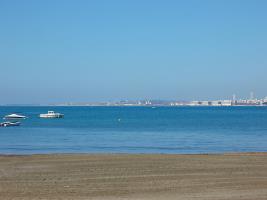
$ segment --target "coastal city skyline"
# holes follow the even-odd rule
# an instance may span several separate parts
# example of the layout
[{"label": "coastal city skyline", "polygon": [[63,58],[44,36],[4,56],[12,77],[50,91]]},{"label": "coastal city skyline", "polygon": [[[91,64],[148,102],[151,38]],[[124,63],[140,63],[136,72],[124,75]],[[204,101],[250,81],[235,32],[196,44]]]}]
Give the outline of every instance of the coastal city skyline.
[{"label": "coastal city skyline", "polygon": [[0,106],[267,106],[267,95],[263,98],[259,98],[253,94],[255,93],[251,91],[247,98],[238,98],[236,94],[233,94],[231,100],[230,98],[214,99],[210,99],[202,100],[204,99],[184,100],[173,100],[151,99],[143,99],[131,100],[127,99],[112,101],[97,101],[91,102],[93,101],[79,102],[62,102],[46,104],[37,104],[39,103],[31,104],[3,104]]},{"label": "coastal city skyline", "polygon": [[173,100],[147,100],[149,99],[143,100],[128,100],[114,101],[87,103],[74,103],[68,102],[70,103],[55,104],[53,105],[64,106],[85,106],[83,105],[92,106],[267,106],[267,96],[263,98],[258,98],[254,96],[254,92],[250,92],[250,96],[247,98],[237,98],[236,94],[232,94],[232,99],[208,100],[195,100],[191,101]]}]

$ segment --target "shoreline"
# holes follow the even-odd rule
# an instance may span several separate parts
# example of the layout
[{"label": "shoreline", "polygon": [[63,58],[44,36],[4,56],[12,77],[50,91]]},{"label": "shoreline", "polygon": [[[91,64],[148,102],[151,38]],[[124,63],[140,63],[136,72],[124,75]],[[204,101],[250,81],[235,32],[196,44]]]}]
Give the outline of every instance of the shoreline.
[{"label": "shoreline", "polygon": [[0,153],[0,157],[14,157],[19,156],[17,157],[26,156],[51,156],[55,155],[70,156],[85,156],[83,155],[91,156],[91,155],[95,156],[100,155],[98,156],[105,155],[127,155],[131,156],[131,155],[135,156],[142,155],[159,155],[166,156],[170,155],[183,156],[192,156],[211,155],[218,155],[216,156],[225,155],[263,155],[267,156],[267,151],[260,151],[258,152],[225,152],[219,153],[221,152],[209,153],[165,153],[107,153],[89,153],[91,152],[85,153],[44,153],[20,154],[6,153],[8,154],[2,153]]},{"label": "shoreline", "polygon": [[31,200],[40,199],[68,199],[82,200],[89,199],[103,200],[110,199],[124,199],[153,200],[168,199],[172,200],[181,199],[219,200],[226,199],[246,200],[250,199],[265,200],[267,196],[267,152],[246,152],[242,153],[206,154],[45,154],[23,155],[0,155],[0,199],[27,199]]}]

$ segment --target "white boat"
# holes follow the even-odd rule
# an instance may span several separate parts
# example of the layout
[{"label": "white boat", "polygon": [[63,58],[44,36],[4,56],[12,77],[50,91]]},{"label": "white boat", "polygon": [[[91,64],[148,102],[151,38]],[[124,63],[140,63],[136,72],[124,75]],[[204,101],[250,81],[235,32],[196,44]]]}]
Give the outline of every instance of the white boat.
[{"label": "white boat", "polygon": [[40,118],[63,118],[64,116],[64,115],[60,113],[56,113],[53,111],[48,111],[48,113],[44,114],[40,114]]},{"label": "white boat", "polygon": [[4,123],[0,123],[0,128],[2,126],[3,127],[16,126],[18,126],[22,123],[18,122],[2,122]]},{"label": "white boat", "polygon": [[6,119],[25,119],[26,117],[26,116],[15,114],[9,114],[11,115],[7,115],[3,118]]}]

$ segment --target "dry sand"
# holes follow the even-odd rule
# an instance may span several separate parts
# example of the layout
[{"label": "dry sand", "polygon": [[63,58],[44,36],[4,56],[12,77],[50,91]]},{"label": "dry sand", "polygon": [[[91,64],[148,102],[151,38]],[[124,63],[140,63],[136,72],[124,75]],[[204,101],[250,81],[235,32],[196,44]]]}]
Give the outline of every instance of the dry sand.
[{"label": "dry sand", "polygon": [[187,200],[191,199],[198,200],[223,200],[227,199],[236,200],[267,200],[267,154],[263,153],[256,153],[254,154],[205,155],[122,155],[118,154],[112,155],[42,155],[20,156],[0,156],[0,199],[6,200],[13,199],[23,199],[27,200],[38,199],[60,199],[64,200],[75,199],[98,199],[96,200],[107,199],[117,200],[124,199],[136,199],[143,200],[147,199],[164,200],[171,199],[176,200],[183,199]]}]

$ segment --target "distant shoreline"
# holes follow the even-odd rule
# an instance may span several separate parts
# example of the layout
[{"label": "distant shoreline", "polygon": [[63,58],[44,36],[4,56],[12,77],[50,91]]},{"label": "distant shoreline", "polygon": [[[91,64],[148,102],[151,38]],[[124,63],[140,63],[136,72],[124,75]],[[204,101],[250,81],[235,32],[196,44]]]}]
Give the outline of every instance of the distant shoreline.
[{"label": "distant shoreline", "polygon": [[220,105],[222,106],[208,105],[188,105],[173,105],[175,106],[167,105],[0,105],[0,107],[267,107],[267,105],[234,105],[228,106]]},{"label": "distant shoreline", "polygon": [[248,156],[257,155],[257,156],[262,155],[267,156],[267,152],[262,151],[260,152],[225,152],[219,153],[221,152],[209,153],[191,153],[193,154],[187,153],[107,153],[109,152],[103,153],[89,153],[91,152],[85,153],[30,153],[23,154],[15,153],[16,154],[10,153],[1,153],[0,151],[0,157],[17,157],[15,156],[21,157],[40,156],[87,156],[107,156],[120,155],[122,156],[127,155],[132,156],[141,155],[139,156],[145,155],[150,156],[148,155],[161,156],[187,156],[201,156],[205,155],[216,156],[223,156],[228,155],[226,156],[237,155],[243,155],[241,156],[250,155]]}]

